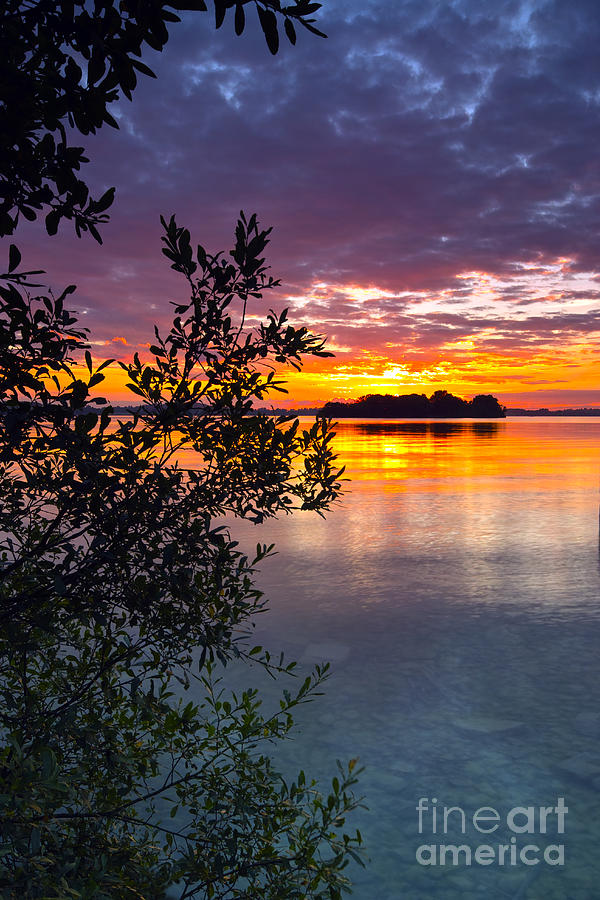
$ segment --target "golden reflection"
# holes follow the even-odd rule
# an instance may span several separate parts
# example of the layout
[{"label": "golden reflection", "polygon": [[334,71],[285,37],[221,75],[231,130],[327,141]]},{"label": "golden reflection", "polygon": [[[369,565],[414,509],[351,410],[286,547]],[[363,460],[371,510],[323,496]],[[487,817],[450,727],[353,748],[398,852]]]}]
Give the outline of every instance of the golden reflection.
[{"label": "golden reflection", "polygon": [[[333,447],[350,480],[349,491],[380,490],[387,492],[411,492],[476,494],[482,492],[522,493],[560,489],[575,490],[585,485],[597,492],[600,469],[600,418],[515,418],[500,420],[341,420],[336,423]],[[180,467],[195,469],[203,465],[199,454],[189,446],[178,449],[173,458]],[[300,422],[305,427],[314,420],[308,417],[301,417]]]},{"label": "golden reflection", "polygon": [[535,484],[540,488],[567,484],[571,486],[592,480],[597,488],[598,470],[598,439],[600,435],[600,420],[516,418],[492,421],[374,420],[369,421],[343,420],[336,427],[335,447],[356,490],[365,482],[382,481],[384,490],[408,491],[413,484],[434,492],[527,491]]},{"label": "golden reflection", "polygon": [[[235,519],[227,523],[248,553],[258,542],[275,542],[279,556],[265,564],[265,576],[279,602],[285,603],[293,583],[314,577],[319,603],[341,610],[382,603],[396,605],[435,598],[446,604],[540,604],[546,611],[579,602],[579,596],[597,590],[597,570],[587,568],[590,554],[598,551],[598,494],[600,467],[600,419],[569,419],[514,418],[503,420],[343,420],[337,423],[334,446],[350,480],[344,484],[344,496],[323,519],[303,511],[258,525]],[[193,456],[180,455],[180,465],[194,465]]]},{"label": "golden reflection", "polygon": [[[334,445],[349,478],[342,500],[323,521],[302,513],[260,526],[260,540],[275,541],[281,560],[289,560],[294,572],[304,572],[307,558],[325,580],[335,571],[328,603],[337,608],[385,603],[395,605],[435,598],[444,603],[504,604],[537,603],[546,610],[579,602],[579,590],[587,590],[582,579],[590,552],[597,553],[600,420],[515,418],[504,420],[339,421]],[[235,534],[252,546],[258,532],[248,523],[235,523]],[[285,579],[278,581],[278,564],[273,563],[272,575],[284,597],[289,585]],[[581,579],[575,590],[574,577]]]}]

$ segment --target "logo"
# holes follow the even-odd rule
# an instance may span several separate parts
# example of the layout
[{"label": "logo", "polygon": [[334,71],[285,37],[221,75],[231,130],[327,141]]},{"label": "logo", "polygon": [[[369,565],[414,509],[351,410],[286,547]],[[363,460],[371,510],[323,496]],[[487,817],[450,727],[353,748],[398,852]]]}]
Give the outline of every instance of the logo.
[{"label": "logo", "polygon": [[[554,806],[514,806],[504,816],[492,806],[483,806],[469,814],[460,806],[440,806],[436,797],[430,799],[421,797],[416,808],[418,819],[418,834],[437,837],[432,843],[423,843],[416,849],[416,861],[423,866],[434,866],[443,865],[461,866],[482,865],[515,866],[519,865],[534,866],[543,863],[550,866],[564,866],[564,844],[540,841],[539,836],[547,835],[552,838],[565,833],[565,820],[568,810],[563,797],[559,797]],[[450,829],[453,833],[457,829],[466,838],[464,842],[452,844],[445,842]],[[478,835],[493,835],[500,829],[504,839],[495,843],[483,843]],[[438,837],[443,836],[443,842]]]}]

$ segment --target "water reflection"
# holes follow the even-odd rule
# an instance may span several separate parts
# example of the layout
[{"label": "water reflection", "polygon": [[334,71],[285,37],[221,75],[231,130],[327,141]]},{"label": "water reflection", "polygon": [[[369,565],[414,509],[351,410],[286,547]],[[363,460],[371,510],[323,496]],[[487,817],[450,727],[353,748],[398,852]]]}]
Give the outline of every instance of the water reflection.
[{"label": "water reflection", "polygon": [[[459,900],[487,896],[542,900],[592,900],[600,882],[598,800],[600,792],[600,657],[598,542],[598,488],[600,420],[513,420],[498,422],[340,422],[335,444],[352,480],[342,503],[325,521],[301,513],[257,529],[244,525],[236,526],[242,541],[276,540],[279,555],[264,567],[261,580],[273,607],[257,624],[257,642],[287,650],[307,670],[313,662],[329,657],[335,670],[325,698],[302,713],[302,732],[281,756],[281,766],[293,772],[300,764],[323,776],[331,772],[335,758],[360,755],[367,768],[363,783],[370,807],[359,823],[369,843],[371,867],[355,872],[357,900]],[[535,881],[526,865],[423,868],[414,859],[420,843],[415,809],[420,796],[472,810],[488,805],[504,812],[515,806],[553,805],[561,795],[569,808],[565,838],[566,860],[564,867],[537,866]],[[450,843],[496,844],[513,836],[504,828],[492,837],[452,834]],[[518,835],[518,843],[552,843],[550,836]]]},{"label": "water reflection", "polygon": [[338,428],[350,428],[357,436],[386,435],[402,434],[407,435],[425,435],[430,434],[434,437],[448,437],[470,433],[479,436],[494,436],[504,426],[497,421],[479,420],[455,420],[451,421],[429,420],[377,420],[356,422],[356,420],[343,420],[338,423]]},{"label": "water reflection", "polygon": [[494,422],[482,421],[456,422],[357,422],[346,420],[338,423],[335,445],[353,481],[353,490],[363,491],[367,489],[394,491],[420,490],[426,481],[429,492],[448,493],[457,490],[462,493],[501,492],[537,493],[551,489],[573,491],[583,489],[598,497],[600,422],[577,419],[549,420],[524,418]]}]

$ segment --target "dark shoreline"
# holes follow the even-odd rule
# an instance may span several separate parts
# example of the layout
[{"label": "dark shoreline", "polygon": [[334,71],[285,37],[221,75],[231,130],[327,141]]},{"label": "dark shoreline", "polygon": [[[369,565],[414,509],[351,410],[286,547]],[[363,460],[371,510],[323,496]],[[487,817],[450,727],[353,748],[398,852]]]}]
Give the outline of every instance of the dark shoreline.
[{"label": "dark shoreline", "polygon": [[[512,408],[505,408],[505,417],[480,417],[484,418],[525,417],[552,417],[556,418],[565,417],[600,417],[600,408],[580,408],[553,410],[545,408],[536,409]],[[263,407],[253,410],[253,414],[288,416],[317,416],[325,414],[322,407],[284,408],[268,408]],[[431,414],[424,416],[401,416],[368,414],[364,413],[351,415],[346,413],[342,416],[338,413],[338,417],[345,418],[359,418],[363,419],[374,418],[436,418],[440,419],[449,418],[481,418],[472,416],[454,416],[442,415],[438,416]],[[132,415],[139,410],[139,406],[128,406],[115,404],[113,408],[114,415]],[[92,406],[83,411],[96,411]]]}]

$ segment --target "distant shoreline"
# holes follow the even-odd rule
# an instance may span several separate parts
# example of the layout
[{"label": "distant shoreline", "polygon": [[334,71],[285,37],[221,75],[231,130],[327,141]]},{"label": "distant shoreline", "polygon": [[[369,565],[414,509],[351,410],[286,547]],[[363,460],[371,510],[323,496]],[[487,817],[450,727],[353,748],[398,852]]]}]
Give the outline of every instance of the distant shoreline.
[{"label": "distant shoreline", "polygon": [[506,416],[513,416],[517,417],[522,416],[551,417],[596,417],[600,416],[600,408],[581,408],[552,410],[545,408],[531,410],[519,408],[506,408]]},{"label": "distant shoreline", "polygon": [[[552,410],[545,408],[534,409],[514,408],[505,408],[505,417],[549,417],[553,418],[570,417],[600,417],[600,408],[568,408],[556,410]],[[374,419],[378,418],[395,419],[419,419],[480,418],[480,416],[458,415],[460,416],[436,415],[429,413],[425,415],[386,415],[364,413],[349,415],[335,414],[333,418],[347,418]],[[253,410],[253,414],[280,416],[319,416],[324,414],[322,407],[285,408],[270,408],[263,407]],[[140,408],[136,406],[128,406],[115,404],[112,411],[116,415],[132,415]],[[502,418],[493,416],[489,418]],[[90,407],[88,411],[94,409]]]}]

